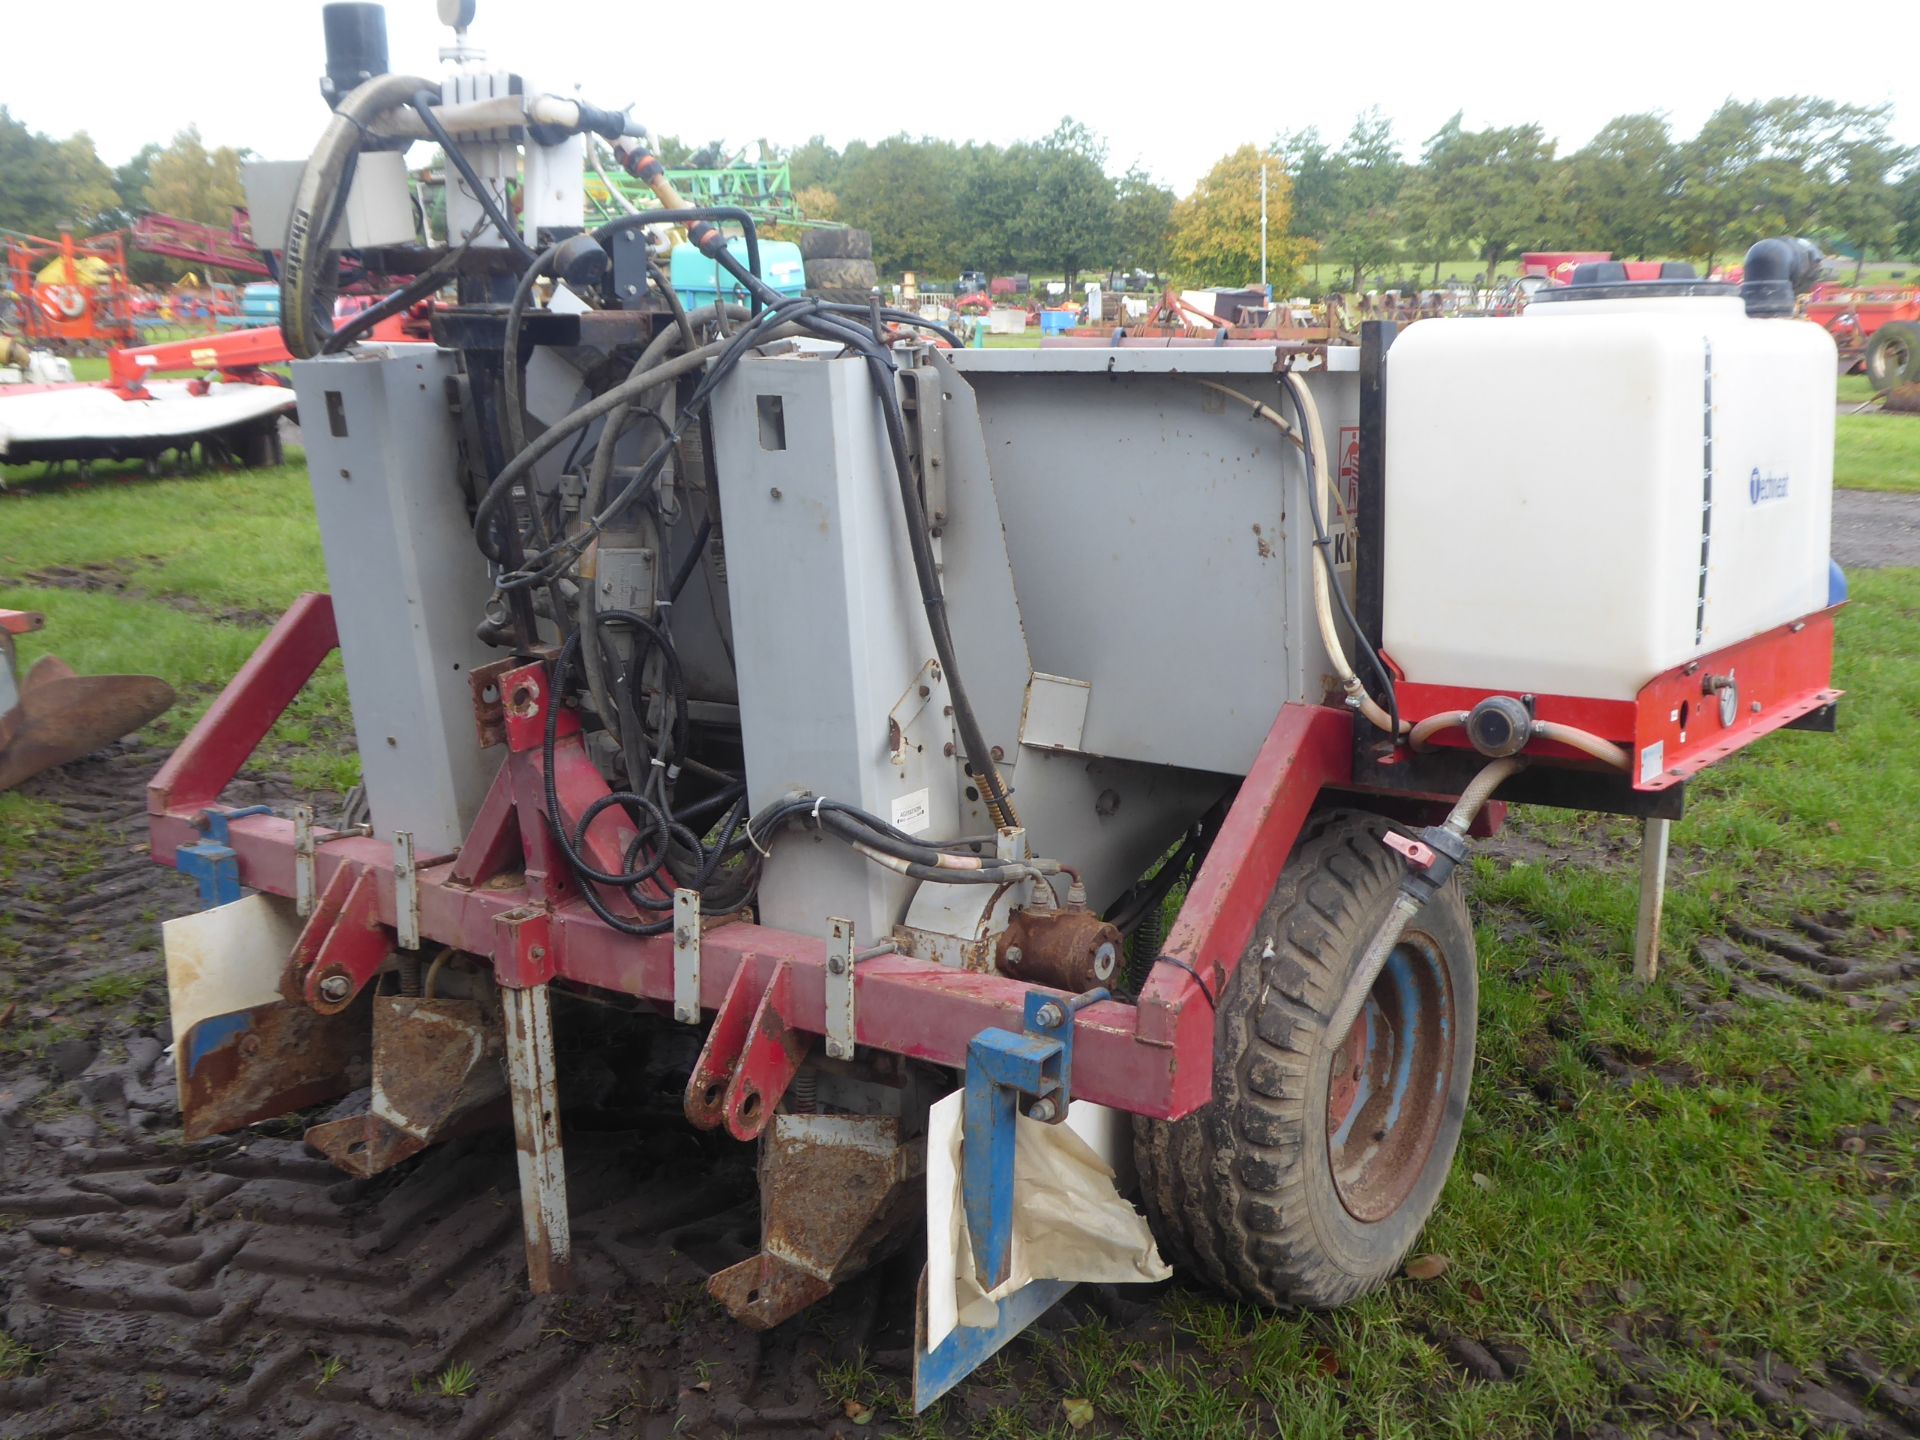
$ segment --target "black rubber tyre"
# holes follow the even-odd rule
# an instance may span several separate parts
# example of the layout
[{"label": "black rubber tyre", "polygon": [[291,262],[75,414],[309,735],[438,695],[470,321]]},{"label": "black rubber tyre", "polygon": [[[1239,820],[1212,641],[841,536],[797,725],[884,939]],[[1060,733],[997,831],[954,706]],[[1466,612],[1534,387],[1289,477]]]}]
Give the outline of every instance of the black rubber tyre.
[{"label": "black rubber tyre", "polygon": [[853,299],[864,300],[868,292],[879,284],[878,272],[871,259],[821,259],[807,261],[804,268],[807,290],[834,299],[848,298],[846,294],[833,292],[852,292]]},{"label": "black rubber tyre", "polygon": [[1875,392],[1885,393],[1903,384],[1920,383],[1920,325],[1907,322],[1893,322],[1882,327],[1869,339],[1865,354],[1865,371]]},{"label": "black rubber tyre", "polygon": [[842,229],[808,229],[801,232],[799,247],[803,260],[832,259],[871,260],[873,251],[870,232],[861,229],[846,228]]},{"label": "black rubber tyre", "polygon": [[[1156,1237],[1173,1265],[1233,1295],[1264,1305],[1327,1309],[1348,1303],[1381,1286],[1400,1267],[1437,1202],[1458,1145],[1472,1075],[1478,980],[1472,930],[1458,876],[1414,919],[1354,1030],[1355,1044],[1335,1052],[1324,1030],[1352,969],[1377,929],[1397,888],[1401,863],[1380,841],[1391,822],[1363,812],[1333,811],[1315,816],[1277,883],[1242,961],[1218,1002],[1213,1102],[1177,1123],[1135,1118],[1135,1153],[1146,1206]],[[1357,1079],[1367,1065],[1389,1080],[1385,1089],[1368,1089]],[[1416,1043],[1404,1076],[1396,1059],[1398,1035]]]}]

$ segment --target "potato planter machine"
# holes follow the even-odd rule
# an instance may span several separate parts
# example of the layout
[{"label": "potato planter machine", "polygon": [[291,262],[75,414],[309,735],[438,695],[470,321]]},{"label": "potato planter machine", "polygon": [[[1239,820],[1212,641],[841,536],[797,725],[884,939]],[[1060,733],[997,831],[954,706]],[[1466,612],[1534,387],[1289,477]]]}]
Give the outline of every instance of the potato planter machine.
[{"label": "potato planter machine", "polygon": [[[1689,775],[1779,728],[1832,728],[1832,622],[1845,585],[1829,562],[1832,341],[1815,327],[1781,324],[1808,261],[1798,241],[1756,245],[1743,288],[1589,271],[1522,318],[1366,326],[1361,345],[1140,345],[970,352],[915,315],[771,292],[745,215],[686,208],[626,116],[548,95],[459,42],[441,81],[387,74],[377,6],[328,6],[330,122],[286,219],[283,316],[332,591],[297,601],[152,782],[152,855],[197,877],[206,909],[165,925],[183,1123],[198,1138],[365,1091],[306,1132],[345,1171],[371,1176],[448,1136],[512,1118],[532,1290],[564,1289],[572,1267],[562,1120],[572,1020],[611,1004],[634,1048],[699,1038],[683,1097],[688,1121],[760,1145],[762,1253],[711,1277],[710,1291],[747,1325],[775,1326],[926,1229],[914,1392],[925,1407],[1079,1281],[1157,1280],[1173,1262],[1256,1304],[1336,1306],[1385,1283],[1434,1207],[1457,1145],[1472,1066],[1477,978],[1459,865],[1512,799],[1637,815],[1647,826],[1637,969],[1654,978],[1666,837]],[[464,177],[447,245],[379,256],[412,298],[457,283],[428,344],[361,344],[328,328],[339,189],[360,149],[432,137]],[[326,824],[304,806],[224,808],[222,791],[336,647],[352,701],[365,801]],[[661,206],[580,233],[585,132],[598,132]],[[736,278],[742,303],[683,306],[659,260],[671,225]]]}]

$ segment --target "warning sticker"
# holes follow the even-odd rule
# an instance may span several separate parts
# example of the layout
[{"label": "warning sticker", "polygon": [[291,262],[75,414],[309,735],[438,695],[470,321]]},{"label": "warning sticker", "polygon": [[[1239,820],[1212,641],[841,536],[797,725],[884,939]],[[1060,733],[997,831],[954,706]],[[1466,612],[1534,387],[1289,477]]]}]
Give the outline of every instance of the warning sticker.
[{"label": "warning sticker", "polygon": [[1357,510],[1359,477],[1359,430],[1357,426],[1340,427],[1339,434],[1339,485],[1349,511]]},{"label": "warning sticker", "polygon": [[925,787],[892,800],[890,819],[894,827],[909,834],[919,834],[928,829],[931,823],[930,814],[929,792]]}]

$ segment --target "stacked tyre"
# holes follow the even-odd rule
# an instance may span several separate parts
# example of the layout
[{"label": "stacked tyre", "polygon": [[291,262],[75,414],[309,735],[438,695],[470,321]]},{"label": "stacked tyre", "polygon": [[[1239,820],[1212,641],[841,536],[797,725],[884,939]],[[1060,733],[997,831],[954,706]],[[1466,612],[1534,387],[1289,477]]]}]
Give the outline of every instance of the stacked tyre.
[{"label": "stacked tyre", "polygon": [[872,237],[868,231],[849,228],[809,230],[802,232],[799,244],[804,263],[807,291],[818,298],[840,302],[865,303],[880,281],[872,257]]},{"label": "stacked tyre", "polygon": [[1865,369],[1873,389],[1879,393],[1888,393],[1899,387],[1920,384],[1920,324],[1908,322],[1892,322],[1883,326],[1870,337],[1865,354]]}]

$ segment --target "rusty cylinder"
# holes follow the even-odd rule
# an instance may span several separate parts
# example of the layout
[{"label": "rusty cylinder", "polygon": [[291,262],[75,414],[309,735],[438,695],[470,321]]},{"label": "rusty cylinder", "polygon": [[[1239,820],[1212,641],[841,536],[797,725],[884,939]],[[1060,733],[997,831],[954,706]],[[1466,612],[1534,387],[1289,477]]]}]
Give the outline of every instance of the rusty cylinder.
[{"label": "rusty cylinder", "polygon": [[1069,909],[1051,912],[1017,911],[995,941],[995,965],[1002,973],[1015,979],[1076,993],[1113,984],[1123,940],[1117,928],[1087,909]]}]

